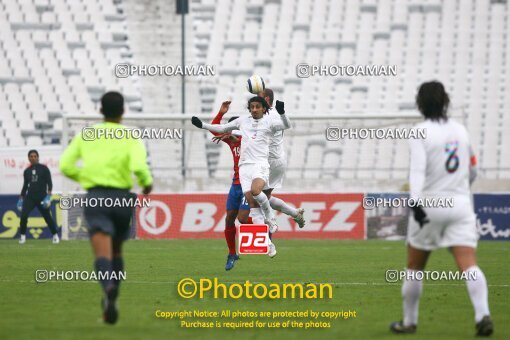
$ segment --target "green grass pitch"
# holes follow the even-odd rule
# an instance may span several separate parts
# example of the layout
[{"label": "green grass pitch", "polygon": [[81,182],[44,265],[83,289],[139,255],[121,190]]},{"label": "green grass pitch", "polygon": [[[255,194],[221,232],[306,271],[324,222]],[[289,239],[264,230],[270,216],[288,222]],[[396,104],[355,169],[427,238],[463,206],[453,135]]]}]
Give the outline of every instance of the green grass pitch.
[{"label": "green grass pitch", "polygon": [[[57,281],[39,284],[35,283],[35,270],[92,270],[92,252],[88,241],[70,241],[52,245],[50,240],[30,240],[21,247],[16,240],[0,241],[0,339],[7,339],[134,339],[161,338],[256,339],[297,339],[311,336],[315,339],[362,338],[395,338],[388,330],[389,322],[401,319],[401,283],[385,283],[385,270],[400,269],[405,266],[405,246],[403,242],[372,241],[295,240],[277,240],[278,256],[272,260],[266,256],[244,255],[231,272],[225,272],[226,247],[223,240],[160,240],[128,241],[124,248],[127,278],[122,284],[119,301],[120,315],[119,321],[114,327],[100,323],[100,286],[95,282],[69,282]],[[331,329],[189,329],[181,328],[179,320],[157,319],[154,314],[157,309],[168,311],[193,310],[219,311],[228,309],[234,311],[290,311],[311,309],[317,311],[357,310],[357,318],[330,320]],[[183,299],[176,293],[177,281],[187,277],[195,278],[218,278],[220,282],[229,283],[245,281],[271,283],[303,282],[334,283],[333,298],[322,300],[286,300],[212,299]],[[474,336],[473,310],[464,283],[459,281],[436,282],[426,281],[421,299],[418,332],[414,338],[469,338]],[[495,325],[494,338],[510,339],[510,242],[482,242],[478,249],[478,261],[488,280],[490,308]],[[431,257],[427,270],[456,270],[453,259],[447,250],[437,250]]]}]

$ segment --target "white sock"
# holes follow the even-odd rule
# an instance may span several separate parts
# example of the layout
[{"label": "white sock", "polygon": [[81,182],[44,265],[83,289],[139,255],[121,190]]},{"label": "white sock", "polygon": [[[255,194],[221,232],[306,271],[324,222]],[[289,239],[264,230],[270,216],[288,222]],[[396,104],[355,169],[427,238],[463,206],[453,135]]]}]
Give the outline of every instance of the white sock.
[{"label": "white sock", "polygon": [[[419,301],[422,291],[423,284],[421,280],[411,279],[413,280],[408,280],[406,276],[403,284],[402,289],[403,304],[404,316],[403,322],[404,326],[417,325],[418,319]],[[417,272],[413,270],[407,269],[408,275],[405,275],[411,277],[413,275],[408,273],[412,272]]]},{"label": "white sock", "polygon": [[274,217],[273,210],[272,210],[268,199],[264,192],[262,192],[258,195],[253,197],[258,203],[264,215],[264,219],[268,220],[272,219]]},{"label": "white sock", "polygon": [[253,224],[264,224],[264,217],[261,208],[252,208],[251,207],[249,216],[252,218]]},{"label": "white sock", "polygon": [[270,206],[274,209],[283,212],[283,213],[292,217],[296,217],[298,214],[298,210],[290,206],[284,201],[283,200],[273,196],[269,199]]},{"label": "white sock", "polygon": [[490,315],[488,303],[488,291],[486,279],[483,273],[479,267],[477,265],[469,267],[465,272],[467,278],[466,283],[467,287],[470,298],[475,311],[475,322],[479,322],[485,315]]}]

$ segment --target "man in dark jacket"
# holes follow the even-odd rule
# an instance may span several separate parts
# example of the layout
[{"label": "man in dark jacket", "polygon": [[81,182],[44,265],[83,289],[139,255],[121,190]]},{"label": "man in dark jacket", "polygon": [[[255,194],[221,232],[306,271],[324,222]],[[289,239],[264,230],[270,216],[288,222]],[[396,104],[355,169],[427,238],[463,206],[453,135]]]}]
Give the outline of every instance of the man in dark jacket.
[{"label": "man in dark jacket", "polygon": [[17,208],[21,212],[20,227],[20,238],[19,243],[23,245],[26,241],[26,235],[28,216],[33,209],[37,207],[51,231],[53,235],[53,244],[59,243],[59,238],[56,224],[50,213],[49,209],[51,201],[52,182],[51,175],[48,167],[39,163],[39,155],[37,150],[30,150],[28,156],[31,166],[24,170],[24,182]]}]

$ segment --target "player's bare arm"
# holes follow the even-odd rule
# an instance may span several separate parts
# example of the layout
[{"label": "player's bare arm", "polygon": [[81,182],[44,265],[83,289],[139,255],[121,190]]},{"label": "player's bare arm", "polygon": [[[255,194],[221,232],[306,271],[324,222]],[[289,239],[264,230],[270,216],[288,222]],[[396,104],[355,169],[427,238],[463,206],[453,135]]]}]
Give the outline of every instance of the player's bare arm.
[{"label": "player's bare arm", "polygon": [[228,112],[231,102],[232,101],[224,101],[220,107],[219,113],[222,115],[226,114]]},{"label": "player's bare arm", "polygon": [[217,144],[222,141],[226,141],[228,140],[235,143],[239,142],[239,138],[238,138],[234,135],[230,133],[224,133],[217,136],[214,136],[211,140]]}]

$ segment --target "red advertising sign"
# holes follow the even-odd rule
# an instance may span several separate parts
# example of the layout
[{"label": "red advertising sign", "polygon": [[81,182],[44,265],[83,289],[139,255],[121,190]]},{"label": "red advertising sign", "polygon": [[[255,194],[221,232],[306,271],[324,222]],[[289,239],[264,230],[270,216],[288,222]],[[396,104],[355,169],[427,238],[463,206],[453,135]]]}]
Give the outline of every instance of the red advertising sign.
[{"label": "red advertising sign", "polygon": [[238,254],[267,254],[269,250],[269,229],[267,225],[259,225],[241,224],[238,229]]},{"label": "red advertising sign", "polygon": [[[226,194],[218,194],[201,193],[197,194],[172,194],[150,195],[151,201],[150,207],[140,208],[136,211],[137,225],[137,237],[141,239],[158,238],[223,238],[224,234],[226,210]],[[364,211],[362,207],[363,193],[347,194],[327,194],[315,193],[293,194],[274,194],[296,208],[304,208],[306,224],[304,228],[300,229],[290,216],[277,212],[278,231],[274,236],[278,238],[311,238],[334,239],[365,239],[365,232]]]}]

